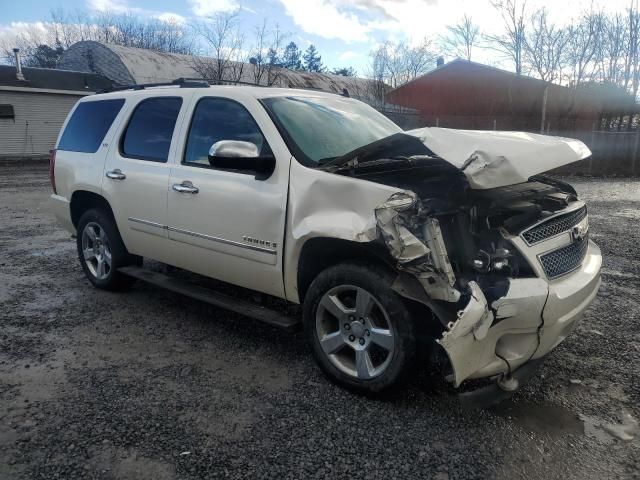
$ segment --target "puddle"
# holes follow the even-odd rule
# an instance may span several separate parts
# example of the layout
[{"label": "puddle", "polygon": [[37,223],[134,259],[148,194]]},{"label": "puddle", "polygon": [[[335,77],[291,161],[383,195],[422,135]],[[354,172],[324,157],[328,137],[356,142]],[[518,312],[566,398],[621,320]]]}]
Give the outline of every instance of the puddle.
[{"label": "puddle", "polygon": [[507,404],[495,406],[491,411],[500,417],[508,419],[525,429],[536,433],[554,436],[571,435],[580,435],[584,433],[583,423],[575,413],[561,406],[526,403],[505,403]]},{"label": "puddle", "polygon": [[561,406],[553,405],[522,403],[511,404],[507,403],[493,407],[490,411],[498,416],[509,420],[527,430],[535,433],[553,436],[574,435],[585,435],[594,439],[598,442],[605,445],[612,444],[616,439],[624,441],[632,441],[640,432],[640,426],[637,420],[624,410],[620,416],[621,423],[608,423],[598,418],[585,415],[579,415]]}]

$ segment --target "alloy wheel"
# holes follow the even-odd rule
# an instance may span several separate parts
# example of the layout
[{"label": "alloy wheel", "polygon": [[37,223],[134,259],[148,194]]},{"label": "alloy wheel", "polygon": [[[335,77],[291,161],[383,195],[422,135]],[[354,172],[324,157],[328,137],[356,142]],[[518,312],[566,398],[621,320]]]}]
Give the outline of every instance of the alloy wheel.
[{"label": "alloy wheel", "polygon": [[89,222],[84,228],[82,234],[82,251],[83,257],[89,271],[96,279],[101,280],[106,279],[111,272],[112,258],[108,237],[104,229],[97,222]]},{"label": "alloy wheel", "polygon": [[333,365],[342,372],[359,380],[367,380],[381,375],[391,363],[395,347],[394,330],[389,316],[378,300],[370,293],[363,288],[351,285],[340,285],[329,290],[321,297],[316,313],[316,333],[321,349]]}]

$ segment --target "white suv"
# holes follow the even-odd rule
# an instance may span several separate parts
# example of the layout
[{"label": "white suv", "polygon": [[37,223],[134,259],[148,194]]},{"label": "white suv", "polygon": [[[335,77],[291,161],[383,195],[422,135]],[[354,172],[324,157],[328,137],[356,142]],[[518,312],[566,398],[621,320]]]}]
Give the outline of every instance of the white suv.
[{"label": "white suv", "polygon": [[431,128],[405,132],[374,109],[354,99],[314,91],[234,86],[213,86],[187,81],[171,86],[141,86],[82,98],[68,116],[51,159],[52,208],[60,222],[77,237],[78,256],[88,280],[98,288],[119,289],[138,277],[284,327],[294,326],[300,320],[142,268],[142,256],[264,294],[303,306],[302,322],[307,339],[322,370],[337,383],[361,392],[379,392],[405,379],[418,358],[424,363],[441,352],[446,376],[456,387],[469,378],[493,378],[492,389],[513,390],[541,359],[565,338],[598,291],[601,257],[598,247],[588,238],[587,210],[571,186],[538,173],[591,155],[580,141],[522,133],[465,131]]}]

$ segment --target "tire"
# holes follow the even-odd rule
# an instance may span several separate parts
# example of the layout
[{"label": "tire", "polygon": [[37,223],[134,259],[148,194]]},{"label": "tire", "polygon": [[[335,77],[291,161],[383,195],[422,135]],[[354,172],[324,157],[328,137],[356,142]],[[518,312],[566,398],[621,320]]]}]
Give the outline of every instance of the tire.
[{"label": "tire", "polygon": [[82,268],[87,278],[96,288],[108,290],[122,290],[131,286],[136,280],[117,271],[121,267],[128,265],[141,263],[141,258],[128,253],[120,235],[112,215],[100,209],[89,209],[79,219],[77,231],[77,251]]},{"label": "tire", "polygon": [[392,290],[393,275],[384,268],[358,263],[342,263],[321,272],[311,284],[304,300],[303,319],[306,339],[309,343],[316,361],[325,374],[335,383],[357,393],[366,394],[381,393],[405,382],[415,364],[416,352],[416,331],[413,317],[403,299]]}]

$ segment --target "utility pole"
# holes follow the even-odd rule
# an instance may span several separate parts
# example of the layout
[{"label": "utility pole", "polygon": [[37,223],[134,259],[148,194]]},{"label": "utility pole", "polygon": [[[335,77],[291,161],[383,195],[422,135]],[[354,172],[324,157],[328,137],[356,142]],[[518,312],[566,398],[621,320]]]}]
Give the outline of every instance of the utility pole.
[{"label": "utility pole", "polygon": [[545,88],[544,89],[542,100],[541,119],[540,129],[540,133],[543,134],[545,133],[545,128],[546,114],[547,106],[548,92],[549,84],[546,84]]}]

